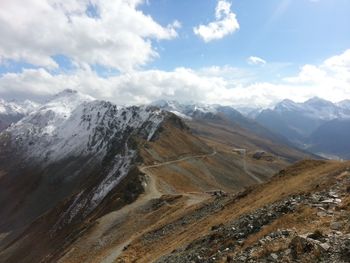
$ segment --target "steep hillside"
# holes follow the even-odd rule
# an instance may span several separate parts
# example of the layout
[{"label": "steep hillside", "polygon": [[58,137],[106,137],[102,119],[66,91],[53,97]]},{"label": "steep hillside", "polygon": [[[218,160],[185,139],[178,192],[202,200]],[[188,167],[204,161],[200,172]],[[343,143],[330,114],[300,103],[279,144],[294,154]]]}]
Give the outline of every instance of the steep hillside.
[{"label": "steep hillside", "polygon": [[115,262],[250,262],[349,262],[350,255],[349,246],[350,223],[348,219],[350,215],[349,197],[350,181],[350,163],[344,163],[320,161],[304,161],[279,172],[270,182],[250,188],[236,195],[220,196],[210,199],[183,214],[166,218],[162,224],[152,228],[125,247],[120,257]]},{"label": "steep hillside", "polygon": [[[108,102],[94,100],[90,97],[71,90],[66,90],[56,96],[23,119],[1,133],[0,167],[1,171],[0,184],[0,229],[1,233],[0,248],[5,249],[0,257],[1,261],[20,262],[18,256],[25,252],[28,256],[23,258],[23,262],[31,262],[34,258],[46,255],[61,242],[44,244],[50,238],[59,238],[74,225],[80,226],[98,211],[120,207],[136,199],[143,190],[141,177],[135,165],[139,157],[138,150],[138,141],[149,141],[156,137],[162,123],[167,120],[168,114],[152,107],[138,107],[120,108]],[[106,197],[114,194],[111,206],[105,204]],[[43,245],[31,250],[33,240]],[[36,240],[39,232],[44,234],[41,241]],[[78,232],[79,227],[73,229]],[[50,244],[47,250],[43,249]]]}]

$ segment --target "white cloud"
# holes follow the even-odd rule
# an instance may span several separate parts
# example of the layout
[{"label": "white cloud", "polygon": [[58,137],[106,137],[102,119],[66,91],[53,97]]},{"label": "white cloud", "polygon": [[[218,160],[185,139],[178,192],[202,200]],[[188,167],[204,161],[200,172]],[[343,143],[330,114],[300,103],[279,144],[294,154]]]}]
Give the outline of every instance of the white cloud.
[{"label": "white cloud", "polygon": [[162,98],[173,99],[181,101],[196,101],[206,103],[216,103],[240,106],[255,106],[268,107],[286,98],[292,99],[296,101],[303,101],[312,97],[317,96],[334,101],[339,101],[345,99],[350,99],[350,49],[341,54],[327,59],[320,65],[304,65],[296,76],[280,80],[276,83],[260,82],[253,83],[249,82],[250,72],[242,69],[228,66],[220,67],[215,66],[201,69],[196,71],[186,68],[178,68],[172,71],[151,70],[143,71],[135,71],[105,78],[99,76],[88,67],[78,69],[74,74],[67,74],[63,73],[55,75],[44,69],[27,69],[19,73],[7,73],[0,77],[0,97],[11,98],[42,98],[48,95],[56,93],[66,88],[73,88],[101,99],[110,100],[119,104],[138,104],[147,103]]},{"label": "white cloud", "polygon": [[223,0],[219,0],[216,7],[215,14],[215,21],[211,22],[206,25],[200,25],[193,28],[194,33],[200,37],[206,42],[209,42],[213,40],[220,39],[224,37],[229,34],[231,34],[238,30],[240,27],[235,13],[231,12],[231,4],[227,1]]},{"label": "white cloud", "polygon": [[[181,24],[177,21],[165,27],[159,24],[150,16],[137,9],[143,0],[43,0],[0,0],[0,63],[8,60],[23,61],[48,68],[56,68],[57,64],[51,56],[62,54],[68,57],[78,64],[98,64],[123,71],[128,71],[144,65],[158,55],[152,45],[152,40],[158,40],[171,39],[177,36],[176,28]],[[96,12],[96,16],[90,16],[87,11],[93,7]]]},{"label": "white cloud", "polygon": [[250,56],[247,60],[248,64],[253,65],[265,65],[267,62],[263,59],[259,57],[254,56]]}]

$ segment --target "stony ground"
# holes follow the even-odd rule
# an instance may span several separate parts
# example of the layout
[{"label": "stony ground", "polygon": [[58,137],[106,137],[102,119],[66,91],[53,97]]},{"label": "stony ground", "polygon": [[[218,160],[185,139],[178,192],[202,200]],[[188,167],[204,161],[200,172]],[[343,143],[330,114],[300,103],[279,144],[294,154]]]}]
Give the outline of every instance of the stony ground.
[{"label": "stony ground", "polygon": [[[322,190],[311,193],[293,195],[274,203],[265,206],[251,213],[244,215],[237,219],[225,224],[214,226],[208,235],[196,240],[184,247],[177,249],[170,254],[160,258],[157,262],[171,263],[200,262],[350,262],[350,173],[346,171],[337,177],[334,184]],[[281,228],[287,225],[291,228]]]}]

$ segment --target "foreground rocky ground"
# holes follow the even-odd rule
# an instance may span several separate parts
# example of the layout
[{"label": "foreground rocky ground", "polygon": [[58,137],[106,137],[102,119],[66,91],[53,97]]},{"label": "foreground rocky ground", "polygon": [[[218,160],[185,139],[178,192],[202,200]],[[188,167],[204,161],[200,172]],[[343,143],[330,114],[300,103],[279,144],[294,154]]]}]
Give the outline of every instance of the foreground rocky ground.
[{"label": "foreground rocky ground", "polygon": [[[265,206],[228,223],[214,226],[209,234],[181,248],[177,249],[170,254],[160,258],[157,262],[232,262],[350,262],[350,174],[347,170],[335,176],[334,184],[320,191],[292,195],[279,201]],[[292,228],[282,228],[288,225]],[[270,228],[276,230],[270,232]]]}]

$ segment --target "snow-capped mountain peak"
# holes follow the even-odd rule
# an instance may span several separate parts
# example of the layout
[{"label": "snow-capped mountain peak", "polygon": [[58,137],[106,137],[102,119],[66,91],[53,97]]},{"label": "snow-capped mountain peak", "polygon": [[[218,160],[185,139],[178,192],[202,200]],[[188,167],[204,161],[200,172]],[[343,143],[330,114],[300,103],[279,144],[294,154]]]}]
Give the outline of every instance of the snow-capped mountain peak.
[{"label": "snow-capped mountain peak", "polygon": [[274,109],[277,111],[289,111],[298,110],[300,107],[300,105],[289,99],[285,99],[276,105]]},{"label": "snow-capped mountain peak", "polygon": [[68,89],[67,89],[55,95],[45,104],[41,107],[40,106],[39,111],[52,111],[61,116],[65,118],[68,118],[73,110],[78,106],[84,102],[88,102],[93,101],[96,99],[86,94],[83,94],[74,90]]},{"label": "snow-capped mountain peak", "polygon": [[345,109],[350,110],[350,100],[344,100],[337,103],[338,108],[339,107],[343,109]]},{"label": "snow-capped mountain peak", "polygon": [[56,130],[61,127],[64,122],[69,119],[75,109],[79,106],[84,103],[90,102],[96,100],[90,96],[71,90],[65,90],[55,95],[46,103],[40,106],[40,107],[11,127],[10,128],[11,131],[18,131],[22,130],[29,131],[41,136],[50,136],[54,135]]},{"label": "snow-capped mountain peak", "polygon": [[142,126],[147,140],[151,139],[155,131],[164,118],[163,112],[159,110],[155,110],[148,107],[129,107],[127,108],[119,107],[109,102],[96,100],[93,98],[75,91],[65,90],[57,95],[29,115],[7,129],[7,131],[15,141],[15,144],[20,148],[26,159],[33,159],[43,164],[48,163],[72,156],[95,154],[99,151],[99,156],[103,157],[107,150],[109,139],[121,136],[127,131],[134,129],[138,129]]},{"label": "snow-capped mountain peak", "polygon": [[336,104],[324,99],[318,97],[314,97],[302,103],[297,103],[291,100],[287,99],[279,103],[275,106],[274,111],[279,114],[283,114],[287,112],[292,112],[300,114],[304,116],[307,116],[311,118],[323,120],[330,120],[338,118],[347,118],[350,114],[346,112],[340,107]]}]

